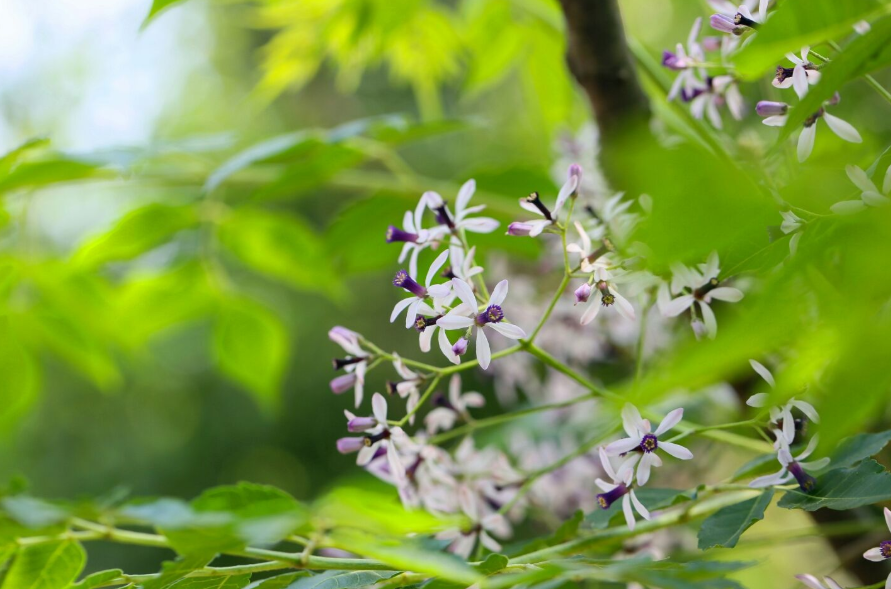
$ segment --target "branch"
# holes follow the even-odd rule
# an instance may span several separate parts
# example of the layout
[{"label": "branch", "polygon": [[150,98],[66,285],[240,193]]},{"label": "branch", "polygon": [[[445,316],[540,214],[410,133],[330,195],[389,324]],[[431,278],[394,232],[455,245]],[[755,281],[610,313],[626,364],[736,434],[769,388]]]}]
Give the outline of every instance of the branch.
[{"label": "branch", "polygon": [[601,0],[595,3],[588,0],[559,0],[566,19],[568,36],[567,59],[569,69],[585,91],[593,108],[600,132],[602,145],[607,145],[630,128],[646,127],[650,115],[649,103],[637,77],[634,63],[628,47],[621,16],[617,0]]}]

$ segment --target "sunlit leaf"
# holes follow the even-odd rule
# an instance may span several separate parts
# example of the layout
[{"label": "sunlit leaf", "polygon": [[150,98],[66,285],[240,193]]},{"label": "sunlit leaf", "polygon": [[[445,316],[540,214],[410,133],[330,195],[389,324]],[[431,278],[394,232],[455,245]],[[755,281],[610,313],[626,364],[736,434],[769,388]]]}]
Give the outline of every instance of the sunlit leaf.
[{"label": "sunlit leaf", "polygon": [[798,51],[805,46],[811,46],[852,32],[852,25],[861,20],[867,20],[884,10],[884,4],[879,0],[847,0],[843,2],[832,0],[784,0],[763,26],[759,27],[755,38],[742,49],[735,59],[737,72],[748,80],[771,73],[785,53]]},{"label": "sunlit leaf", "polygon": [[90,589],[107,585],[109,581],[120,578],[123,573],[123,571],[119,569],[112,569],[110,570],[99,571],[86,576],[77,583],[71,585],[69,589]]},{"label": "sunlit leaf", "polygon": [[295,581],[301,577],[309,576],[311,574],[307,571],[297,571],[283,574],[256,581],[248,585],[246,589],[290,589]]},{"label": "sunlit leaf", "polygon": [[40,368],[35,358],[17,340],[7,321],[0,320],[0,368],[0,372],[3,376],[3,385],[0,389],[0,429],[7,431],[18,422],[21,418],[33,405],[40,393],[41,381]]},{"label": "sunlit leaf", "polygon": [[[391,578],[398,573],[392,572],[362,571],[342,571],[330,570],[310,577],[300,578],[287,589],[356,589],[373,585],[377,582]],[[266,589],[265,585],[261,585],[262,589]]]},{"label": "sunlit leaf", "polygon": [[215,359],[224,374],[256,395],[257,400],[268,406],[275,403],[288,359],[290,345],[287,331],[277,316],[256,302],[243,298],[223,300],[214,325],[213,348]]},{"label": "sunlit leaf", "polygon": [[57,542],[48,542],[20,548],[13,560],[0,586],[4,589],[57,589],[67,586],[77,578],[84,566],[86,557],[83,547],[75,541],[65,540]]},{"label": "sunlit leaf", "polygon": [[165,561],[162,565],[162,570],[158,576],[147,581],[143,584],[142,589],[167,589],[196,570],[205,567],[212,559],[214,555],[188,555],[173,561]]},{"label": "sunlit leaf", "polygon": [[188,577],[177,582],[173,585],[171,589],[244,589],[250,582],[250,575],[230,575],[228,576],[192,577]]},{"label": "sunlit leaf", "polygon": [[157,16],[167,9],[177,4],[184,2],[186,0],[153,0],[148,14],[142,22],[141,29],[145,29]]},{"label": "sunlit leaf", "polygon": [[97,174],[98,169],[96,165],[90,163],[64,159],[52,159],[43,161],[24,162],[15,167],[6,176],[0,176],[0,194],[14,190],[38,188],[53,184],[68,182],[88,178]]}]

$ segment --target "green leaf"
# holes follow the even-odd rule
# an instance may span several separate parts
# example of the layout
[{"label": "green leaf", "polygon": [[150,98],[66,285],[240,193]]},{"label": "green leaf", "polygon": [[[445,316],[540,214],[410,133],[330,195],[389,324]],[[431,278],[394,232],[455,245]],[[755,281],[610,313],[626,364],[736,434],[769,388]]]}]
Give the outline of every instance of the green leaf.
[{"label": "green leaf", "polygon": [[279,575],[256,581],[247,586],[246,589],[289,589],[296,580],[310,575],[309,571],[296,571]]},{"label": "green leaf", "polygon": [[17,522],[29,528],[36,529],[43,528],[58,524],[66,520],[69,516],[69,510],[43,500],[25,495],[11,495],[0,500],[0,504],[5,512]]},{"label": "green leaf", "polygon": [[141,25],[140,30],[144,29],[161,13],[172,6],[184,2],[184,0],[153,0],[150,10],[148,14],[143,21]]},{"label": "green leaf", "polygon": [[813,46],[851,32],[852,25],[861,20],[868,20],[885,10],[885,4],[878,0],[846,0],[842,2],[835,0],[786,0],[781,2],[766,23],[760,27],[754,39],[737,54],[734,61],[738,74],[747,79],[755,79],[773,71],[779,61],[785,53],[799,51],[804,46]]},{"label": "green leaf", "polygon": [[98,571],[87,576],[80,581],[70,586],[69,589],[92,589],[95,587],[106,585],[110,581],[119,578],[124,572],[120,569],[109,569],[111,570]]},{"label": "green leaf", "polygon": [[778,502],[778,506],[787,509],[803,509],[807,511],[813,511],[823,508],[843,510],[884,501],[891,499],[891,475],[879,464],[873,460],[865,460],[855,467],[836,469],[830,471],[817,478],[817,483],[813,491],[806,493],[798,489],[787,490],[785,496]]},{"label": "green leaf", "polygon": [[699,542],[698,547],[702,550],[718,546],[733,548],[737,543],[742,534],[755,523],[763,519],[765,511],[770,504],[775,491],[770,487],[759,496],[749,500],[725,507],[708,517],[703,523],[698,535]]},{"label": "green leaf", "polygon": [[347,572],[331,570],[317,575],[300,579],[287,589],[355,589],[372,585],[378,582],[395,576],[396,572],[358,571],[351,571]]},{"label": "green leaf", "polygon": [[831,456],[830,468],[834,469],[851,466],[863,460],[878,454],[891,440],[891,430],[878,433],[867,433],[859,434],[843,440]]},{"label": "green leaf", "polygon": [[49,542],[21,548],[16,555],[2,583],[2,589],[56,589],[66,587],[76,579],[84,567],[86,556],[84,549],[78,542],[66,540],[58,542]]},{"label": "green leaf", "polygon": [[[691,499],[688,491],[661,488],[644,487],[633,489],[638,500],[650,511],[667,507]],[[608,510],[596,509],[586,516],[585,521],[595,529],[602,529],[607,527],[614,521],[625,520],[620,517],[622,513],[621,499],[613,503]]]},{"label": "green leaf", "polygon": [[[490,575],[502,570],[510,563],[508,557],[502,554],[490,553],[483,562],[474,567],[476,570],[485,575]],[[580,511],[576,513],[581,513]]]},{"label": "green leaf", "polygon": [[200,555],[195,554],[184,556],[174,561],[167,561],[163,563],[161,572],[158,576],[147,581],[142,585],[141,589],[166,589],[172,586],[195,570],[200,569],[208,565],[212,560],[214,555]]},{"label": "green leaf", "polygon": [[884,18],[872,25],[869,35],[858,36],[844,48],[842,52],[821,69],[820,83],[810,87],[807,96],[796,105],[790,109],[787,120],[778,137],[778,145],[802,126],[806,119],[819,111],[825,101],[829,100],[844,84],[862,74],[867,65],[877,54],[887,47],[891,38],[891,18]]},{"label": "green leaf", "polygon": [[30,352],[18,343],[14,334],[5,320],[0,320],[0,372],[3,376],[3,385],[0,389],[0,431],[6,432],[19,424],[22,416],[32,408],[40,393],[41,381],[41,372],[37,361]]},{"label": "green leaf", "polygon": [[94,267],[111,261],[132,259],[166,242],[179,231],[195,226],[198,220],[196,212],[191,206],[177,206],[158,203],[152,203],[125,214],[108,232],[86,241],[74,255],[73,262],[81,266]]},{"label": "green leaf", "polygon": [[276,401],[289,356],[289,345],[288,332],[277,317],[266,308],[249,299],[225,299],[214,326],[213,350],[216,361],[224,374],[253,393],[260,402],[268,406]]},{"label": "green leaf", "polygon": [[6,176],[13,167],[25,156],[33,150],[38,150],[49,145],[49,139],[39,137],[30,139],[0,157],[0,178]]},{"label": "green leaf", "polygon": [[336,295],[341,293],[341,283],[331,267],[330,260],[323,242],[306,222],[297,217],[282,213],[253,208],[241,208],[221,221],[218,233],[221,243],[242,262],[252,269],[298,289]]},{"label": "green leaf", "polygon": [[0,176],[0,194],[14,190],[39,188],[44,186],[88,178],[97,174],[98,168],[95,164],[65,159],[54,159],[44,161],[24,162],[15,167],[6,176]]},{"label": "green leaf", "polygon": [[288,494],[274,487],[243,482],[236,485],[218,487],[207,491],[191,503],[195,512],[220,512],[232,515],[237,521],[236,528],[239,536],[248,544],[273,544],[283,539],[289,535],[306,520],[306,509]]},{"label": "green leaf", "polygon": [[171,589],[243,589],[250,583],[250,574],[245,575],[240,575],[208,577],[189,577],[181,580],[172,585]]},{"label": "green leaf", "polygon": [[777,470],[776,464],[777,464],[776,454],[764,454],[755,457],[746,463],[735,472],[732,478],[733,482],[741,479],[763,475]]}]

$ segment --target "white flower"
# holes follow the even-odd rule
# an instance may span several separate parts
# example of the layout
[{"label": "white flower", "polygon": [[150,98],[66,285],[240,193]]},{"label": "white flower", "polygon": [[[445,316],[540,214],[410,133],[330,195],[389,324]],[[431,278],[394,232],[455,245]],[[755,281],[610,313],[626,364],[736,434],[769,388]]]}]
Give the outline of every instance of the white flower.
[{"label": "white flower", "polygon": [[824,577],[825,585],[821,583],[817,577],[809,574],[802,574],[795,577],[812,589],[842,589],[840,585],[830,577]]},{"label": "white flower", "polygon": [[456,374],[450,379],[448,397],[438,402],[438,406],[425,416],[425,422],[428,433],[433,434],[441,430],[445,431],[451,429],[459,417],[466,421],[470,419],[468,408],[479,408],[485,406],[485,399],[479,392],[469,392],[462,394],[461,389],[461,377]]},{"label": "white flower", "polygon": [[779,446],[777,458],[781,465],[780,471],[771,475],[759,477],[750,482],[749,486],[755,488],[766,487],[788,483],[794,478],[798,483],[801,489],[806,492],[812,491],[816,484],[816,480],[804,469],[816,470],[823,469],[830,461],[829,457],[810,462],[799,462],[811,455],[818,443],[818,435],[813,436],[804,451],[796,457],[791,456],[790,446],[791,440],[783,431],[774,430]]},{"label": "white flower", "polygon": [[[881,542],[879,546],[872,548],[863,554],[865,559],[875,562],[879,562],[891,558],[891,541],[886,540]],[[891,510],[884,508],[884,514],[887,527],[891,532]],[[891,574],[886,578],[885,589],[891,589]]]},{"label": "white flower", "polygon": [[602,307],[606,307],[615,306],[616,311],[623,317],[629,320],[635,320],[635,312],[633,307],[628,300],[618,293],[615,286],[610,280],[610,276],[609,272],[605,270],[598,270],[594,275],[596,293],[594,297],[589,300],[588,305],[580,320],[581,325],[586,325],[592,321],[598,314]]},{"label": "white flower", "polygon": [[[438,306],[438,300],[448,297],[451,291],[451,287],[449,283],[433,285],[431,283],[449,256],[449,251],[443,251],[434,261],[427,273],[424,286],[420,286],[415,280],[413,275],[401,269],[396,275],[393,281],[394,286],[403,288],[414,296],[399,301],[394,307],[390,317],[391,324],[407,308],[405,327],[410,328],[415,322],[418,315],[430,315],[435,313]],[[425,302],[429,297],[435,303],[432,308]]]},{"label": "white flower", "polygon": [[[406,399],[406,411],[411,413],[417,405],[420,397],[420,391],[419,386],[422,381],[420,375],[407,367],[400,356],[394,352],[394,357],[393,366],[397,373],[403,379],[399,382],[387,382],[387,386],[388,392],[398,394],[400,398]],[[409,419],[409,424],[414,424],[414,414]]]},{"label": "white flower", "polygon": [[348,355],[345,359],[334,359],[333,363],[335,370],[343,369],[346,373],[334,378],[330,383],[331,391],[339,395],[353,387],[354,392],[355,406],[359,406],[363,400],[365,375],[367,370],[369,354],[362,349],[359,342],[361,335],[343,327],[337,326],[328,331],[329,339],[338,344]]},{"label": "white flower", "polygon": [[668,93],[667,100],[672,101],[684,91],[689,93],[701,84],[693,68],[705,61],[704,53],[698,39],[701,27],[702,19],[696,18],[687,39],[686,49],[682,44],[677,43],[675,55],[664,51],[662,64],[671,69],[680,70]]},{"label": "white flower", "polygon": [[[812,404],[791,397],[787,403],[781,406],[770,408],[770,423],[782,429],[783,436],[791,444],[796,441],[796,427],[795,420],[792,414],[792,409],[797,408],[812,422],[819,423],[820,419],[817,411]],[[750,366],[767,382],[770,387],[775,387],[775,380],[771,372],[763,364],[750,358]],[[770,397],[769,393],[758,393],[751,396],[745,403],[750,406],[758,408],[765,407]],[[777,449],[780,443],[778,439]]]},{"label": "white flower", "polygon": [[712,252],[704,265],[699,263],[699,271],[680,264],[672,265],[673,276],[670,287],[671,292],[678,293],[685,292],[680,296],[670,300],[669,287],[662,285],[658,294],[657,304],[664,317],[675,317],[697,303],[701,313],[706,335],[713,339],[717,332],[716,318],[709,305],[715,300],[730,302],[737,302],[745,296],[739,289],[719,286],[720,282],[717,278],[720,272],[719,261],[717,252]]},{"label": "white flower", "polygon": [[445,200],[437,193],[433,191],[425,192],[422,198],[427,201],[427,206],[435,213],[437,221],[450,232],[462,230],[477,233],[489,233],[495,230],[499,224],[497,220],[487,217],[478,217],[474,218],[469,216],[486,209],[485,205],[479,205],[472,207],[467,206],[475,191],[476,187],[475,180],[470,179],[461,186],[455,201],[454,218],[450,213]]},{"label": "white flower", "polygon": [[643,455],[639,463],[637,471],[637,484],[643,486],[649,480],[651,466],[661,466],[662,462],[660,457],[655,452],[660,448],[670,455],[683,460],[693,459],[692,453],[685,447],[667,441],[659,441],[658,437],[673,428],[683,418],[683,408],[676,409],[667,414],[655,431],[651,432],[650,421],[642,419],[636,407],[627,403],[622,410],[623,428],[629,437],[610,443],[606,448],[607,453],[611,455],[619,455],[634,451],[642,451]]},{"label": "white flower", "polygon": [[386,234],[386,243],[402,242],[404,244],[397,261],[401,264],[410,253],[409,272],[412,276],[417,276],[417,264],[418,256],[422,250],[431,245],[435,239],[437,232],[433,232],[423,229],[422,224],[423,214],[427,200],[422,196],[413,213],[409,210],[404,214],[402,230],[392,225],[388,227]]},{"label": "white flower", "polygon": [[485,371],[491,362],[491,350],[484,328],[490,328],[511,339],[518,340],[526,337],[525,333],[519,326],[503,322],[505,318],[501,305],[508,294],[508,280],[503,280],[497,284],[482,312],[477,313],[478,309],[477,303],[472,289],[468,283],[458,278],[453,278],[451,282],[454,292],[462,303],[437,320],[437,325],[446,330],[468,330],[476,327],[476,354],[480,365]]},{"label": "white flower", "polygon": [[779,66],[775,77],[771,84],[775,87],[783,89],[792,87],[800,99],[804,98],[808,91],[808,87],[818,82],[821,74],[808,59],[809,51],[809,47],[804,47],[801,51],[801,58],[792,53],[787,53],[786,56],[794,65],[792,69]]},{"label": "white flower", "polygon": [[790,239],[789,245],[790,255],[795,255],[802,234],[799,230],[805,222],[792,211],[781,211],[782,220],[781,229],[784,234],[794,233]]},{"label": "white flower", "polygon": [[840,215],[847,215],[862,211],[869,207],[877,207],[889,204],[888,195],[891,191],[891,165],[886,171],[881,192],[863,170],[857,166],[848,165],[845,170],[849,178],[862,192],[860,200],[847,200],[839,202],[830,207],[833,212]]},{"label": "white flower", "polygon": [[465,253],[462,247],[456,247],[450,250],[451,254],[450,260],[452,265],[451,270],[453,275],[469,283],[473,276],[481,273],[485,270],[480,266],[475,265],[475,260],[476,246],[473,246]]},{"label": "white flower", "polygon": [[397,444],[410,444],[408,437],[400,427],[388,426],[387,415],[387,401],[381,394],[375,393],[372,398],[373,418],[357,418],[350,413],[346,411],[349,431],[364,431],[365,435],[361,437],[352,437],[342,438],[337,441],[337,450],[344,454],[358,451],[357,464],[361,466],[369,464],[376,454],[379,447],[385,447],[391,476],[399,485],[405,481],[405,469],[399,455]]},{"label": "white flower", "polygon": [[604,472],[610,479],[610,483],[599,478],[594,483],[605,492],[596,496],[600,509],[608,509],[614,501],[621,497],[623,512],[629,529],[634,530],[636,522],[631,506],[645,519],[650,520],[650,513],[637,498],[631,486],[634,470],[634,466],[638,459],[637,455],[632,455],[621,463],[618,469],[614,469],[606,450],[602,446],[598,451]]},{"label": "white flower", "polygon": [[[853,143],[862,143],[862,138],[857,130],[849,123],[827,112],[825,106],[837,104],[838,100],[837,94],[833,99],[824,103],[824,107],[805,120],[803,129],[799,137],[797,147],[797,155],[799,162],[803,163],[811,155],[814,145],[816,133],[817,121],[822,118],[833,133],[845,141]],[[764,125],[781,127],[785,125],[788,115],[781,115],[769,116],[762,121]]]},{"label": "white flower", "polygon": [[697,119],[702,119],[705,115],[716,129],[723,129],[723,124],[719,110],[720,106],[726,104],[733,118],[740,121],[744,114],[744,103],[735,78],[729,75],[722,75],[711,78],[707,78],[707,82],[703,83],[701,88],[695,90],[684,98],[690,102],[691,114]]},{"label": "white flower", "polygon": [[458,487],[458,498],[461,509],[473,525],[467,530],[457,528],[444,531],[436,535],[437,539],[448,540],[452,541],[447,550],[463,558],[468,559],[478,539],[484,547],[493,552],[501,552],[501,546],[492,535],[504,538],[510,536],[511,530],[507,520],[501,515],[497,513],[482,515],[478,500],[465,484]]},{"label": "white flower", "polygon": [[537,237],[547,227],[555,223],[568,198],[577,194],[582,174],[581,166],[573,164],[569,167],[567,179],[561,188],[559,192],[553,209],[548,209],[541,200],[538,193],[534,192],[519,201],[520,206],[524,209],[537,215],[544,219],[525,222],[513,222],[508,228],[508,235]]}]

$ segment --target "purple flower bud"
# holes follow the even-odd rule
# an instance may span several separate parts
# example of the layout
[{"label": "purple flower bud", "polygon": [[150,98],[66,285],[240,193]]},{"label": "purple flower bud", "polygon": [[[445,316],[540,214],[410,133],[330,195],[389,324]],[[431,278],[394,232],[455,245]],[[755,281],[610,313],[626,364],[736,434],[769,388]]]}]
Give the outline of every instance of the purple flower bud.
[{"label": "purple flower bud", "polygon": [[468,342],[466,338],[460,337],[455,343],[452,347],[452,352],[458,356],[462,356],[467,352],[468,348]]},{"label": "purple flower bud", "polygon": [[782,102],[766,101],[759,101],[756,106],[756,111],[759,116],[764,117],[783,115],[788,111],[788,105]]},{"label": "purple flower bud", "polygon": [[337,449],[340,453],[345,454],[357,452],[367,445],[366,437],[345,437],[337,440],[336,445],[337,445]]},{"label": "purple flower bud", "polygon": [[787,469],[796,479],[802,491],[809,492],[815,488],[816,484],[816,479],[810,475],[803,469],[799,463],[793,461],[788,465]]},{"label": "purple flower bud", "polygon": [[349,373],[347,374],[341,375],[331,380],[329,384],[332,392],[336,394],[341,394],[353,388],[356,382],[357,378],[354,373]]},{"label": "purple flower bud", "polygon": [[426,289],[418,283],[410,276],[408,272],[404,270],[401,270],[397,272],[393,281],[393,285],[402,288],[420,298],[424,298],[428,295]]},{"label": "purple flower bud", "polygon": [[512,222],[508,227],[507,234],[513,236],[529,236],[533,228],[532,224],[521,222]]},{"label": "purple flower bud", "polygon": [[349,432],[362,432],[377,426],[377,420],[373,417],[355,417],[349,420],[347,427]]},{"label": "purple flower bud", "polygon": [[737,26],[733,19],[727,16],[720,14],[712,14],[709,20],[709,23],[712,28],[723,33],[730,33],[735,34]]},{"label": "purple flower bud", "polygon": [[611,504],[629,492],[630,490],[625,484],[620,484],[609,492],[603,493],[596,496],[599,507],[605,510],[610,508]]},{"label": "purple flower bud", "polygon": [[346,347],[358,343],[358,334],[342,326],[335,326],[329,330],[328,335],[329,339],[342,347]]},{"label": "purple flower bud", "polygon": [[667,68],[676,71],[685,70],[687,65],[685,61],[679,58],[675,53],[665,50],[663,50],[662,65]]},{"label": "purple flower bud", "polygon": [[386,234],[386,243],[401,242],[417,242],[420,237],[416,234],[407,232],[392,225],[388,227]]},{"label": "purple flower bud", "polygon": [[831,98],[825,102],[826,105],[833,106],[839,104],[840,100],[840,94],[836,91]]},{"label": "purple flower bud", "polygon": [[702,47],[707,51],[716,51],[720,49],[721,45],[721,38],[714,36],[708,36],[703,38],[702,43]]},{"label": "purple flower bud", "polygon": [[591,286],[588,283],[584,283],[574,291],[576,302],[575,304],[587,302],[591,294],[592,290]]},{"label": "purple flower bud", "polygon": [[568,171],[568,175],[570,178],[574,176],[578,177],[579,182],[580,184],[583,172],[582,167],[578,164],[575,163],[570,165]]}]

